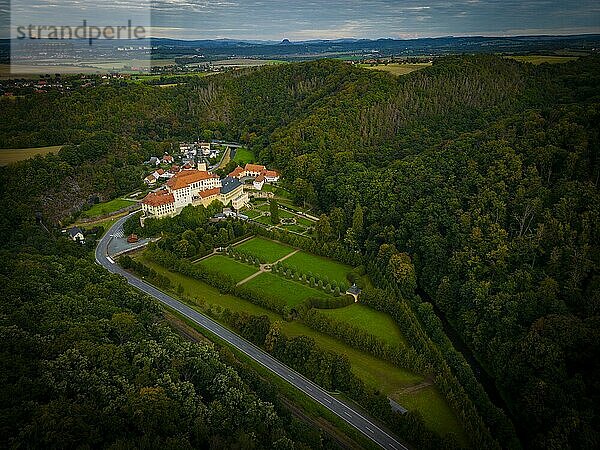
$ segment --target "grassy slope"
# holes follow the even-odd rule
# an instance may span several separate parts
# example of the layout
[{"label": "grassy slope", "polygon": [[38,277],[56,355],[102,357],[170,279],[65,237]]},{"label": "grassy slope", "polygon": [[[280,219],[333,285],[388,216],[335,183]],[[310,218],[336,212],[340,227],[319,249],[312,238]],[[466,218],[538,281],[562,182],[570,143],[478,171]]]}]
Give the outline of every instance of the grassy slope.
[{"label": "grassy slope", "polygon": [[408,371],[398,368],[367,353],[359,351],[329,336],[317,332],[297,321],[289,322],[283,321],[280,315],[242,299],[230,295],[220,294],[218,289],[196,280],[167,270],[161,266],[144,259],[143,254],[137,254],[136,258],[140,259],[147,265],[169,278],[174,286],[182,285],[184,291],[184,295],[192,299],[199,308],[220,307],[256,315],[266,315],[273,321],[279,319],[282,323],[282,332],[289,337],[303,335],[313,338],[318,345],[324,349],[346,355],[351,363],[353,372],[369,386],[391,396],[402,404],[406,399],[406,407],[411,410],[418,411],[424,416],[425,421],[431,429],[439,433],[458,432],[460,438],[465,442],[464,433],[457,420],[443,398],[430,386],[410,394],[402,394],[403,389],[422,382],[423,378]]},{"label": "grassy slope", "polygon": [[406,345],[405,339],[392,318],[388,314],[377,311],[359,303],[341,308],[321,310],[323,314],[333,317],[341,321],[348,323],[373,335],[389,343],[402,346]]},{"label": "grassy slope", "polygon": [[258,268],[235,260],[226,256],[219,255],[215,255],[198,262],[198,264],[231,276],[236,282],[238,282],[257,272]]},{"label": "grassy slope", "polygon": [[23,160],[31,158],[37,155],[45,155],[49,153],[58,153],[62,146],[49,146],[47,147],[39,147],[16,149],[13,148],[9,149],[0,149],[0,166],[4,166]]},{"label": "grassy slope", "polygon": [[257,292],[265,292],[270,295],[275,296],[286,302],[287,305],[292,306],[298,305],[308,298],[315,297],[330,298],[332,297],[321,290],[315,289],[295,281],[292,281],[270,273],[263,273],[242,285]]},{"label": "grassy slope", "polygon": [[126,207],[133,205],[135,202],[128,200],[118,198],[107,202],[95,204],[91,208],[87,210],[82,212],[82,216],[87,218],[91,218],[102,215],[111,213]]},{"label": "grassy slope", "polygon": [[[291,253],[294,249],[286,245],[259,237],[254,238],[235,247],[235,248],[250,254],[256,257],[262,258],[271,263]],[[270,218],[268,218],[270,222]]]},{"label": "grassy slope", "polygon": [[330,282],[334,280],[339,283],[348,283],[346,275],[353,270],[351,267],[329,259],[301,251],[286,259],[283,263],[288,266],[292,267],[301,272],[306,273],[310,272],[321,277],[327,277]]},{"label": "grassy slope", "polygon": [[254,161],[255,157],[254,153],[248,149],[244,148],[238,148],[235,155],[234,160],[236,162],[240,165],[244,165],[247,163]]}]

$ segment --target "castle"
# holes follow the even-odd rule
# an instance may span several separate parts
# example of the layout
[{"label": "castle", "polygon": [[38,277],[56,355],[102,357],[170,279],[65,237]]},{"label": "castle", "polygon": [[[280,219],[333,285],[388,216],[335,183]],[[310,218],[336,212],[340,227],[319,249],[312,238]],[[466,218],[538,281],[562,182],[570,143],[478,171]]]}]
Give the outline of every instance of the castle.
[{"label": "castle", "polygon": [[205,170],[185,169],[173,174],[162,188],[149,193],[141,202],[143,213],[141,219],[141,224],[148,218],[173,217],[180,213],[183,208],[189,205],[196,206],[200,205],[207,206],[217,199],[224,205],[231,204],[232,208],[239,210],[249,202],[248,192],[244,192],[243,180],[253,179],[253,188],[260,190],[265,182],[271,183],[279,180],[279,174],[275,171],[266,169],[263,165],[246,164],[244,168],[238,167],[226,177],[222,179],[217,175]]}]

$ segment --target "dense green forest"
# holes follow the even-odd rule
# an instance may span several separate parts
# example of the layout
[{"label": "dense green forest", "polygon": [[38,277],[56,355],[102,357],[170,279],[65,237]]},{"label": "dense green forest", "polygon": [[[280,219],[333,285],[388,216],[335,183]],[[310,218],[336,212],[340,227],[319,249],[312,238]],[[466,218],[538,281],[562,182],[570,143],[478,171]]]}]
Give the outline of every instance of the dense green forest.
[{"label": "dense green forest", "polygon": [[[49,227],[78,208],[93,194],[107,199],[137,187],[141,178],[140,161],[169,147],[168,142],[204,136],[247,142],[261,162],[283,171],[284,182],[299,204],[308,203],[325,215],[318,234],[321,245],[358,253],[367,261],[377,260],[388,276],[417,288],[424,311],[432,302],[495,381],[525,446],[535,448],[591,448],[600,445],[598,425],[600,320],[599,235],[599,182],[600,59],[590,57],[568,64],[535,66],[491,56],[441,58],[432,67],[401,77],[358,69],[342,62],[326,61],[285,65],[192,80],[186,84],[164,89],[141,85],[106,85],[65,95],[51,93],[0,100],[0,148],[69,144],[57,155],[23,162],[1,170],[0,177],[4,213],[0,223],[6,249],[34,253],[39,249],[35,212]],[[416,272],[407,278],[402,261],[396,261],[398,253],[409,255]],[[34,256],[28,267],[38,271]]]}]

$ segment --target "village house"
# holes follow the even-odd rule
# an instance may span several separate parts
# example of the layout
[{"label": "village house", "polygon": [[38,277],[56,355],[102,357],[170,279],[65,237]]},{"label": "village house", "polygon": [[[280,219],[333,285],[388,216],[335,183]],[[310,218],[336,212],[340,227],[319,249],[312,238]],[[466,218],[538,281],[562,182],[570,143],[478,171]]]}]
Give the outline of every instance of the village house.
[{"label": "village house", "polygon": [[155,176],[152,174],[151,174],[144,178],[144,183],[147,185],[151,185],[155,184],[157,180]]},{"label": "village house", "polygon": [[67,230],[67,235],[68,233],[69,238],[76,242],[83,244],[85,243],[85,238],[82,230],[78,227],[74,227]]},{"label": "village house", "polygon": [[258,190],[261,190],[264,184],[265,180],[265,176],[264,175],[260,175],[254,179],[253,183],[253,187]]},{"label": "village house", "polygon": [[167,164],[171,164],[175,161],[174,160],[173,156],[169,155],[170,154],[165,154],[162,159],[162,163]]},{"label": "village house", "polygon": [[276,171],[267,169],[266,167],[262,165],[253,164],[247,163],[244,168],[237,166],[229,175],[229,177],[240,179],[248,178],[253,179],[253,187],[257,190],[261,190],[266,181],[267,184],[276,183],[279,179],[279,173]]},{"label": "village house", "polygon": [[144,162],[147,164],[156,166],[160,164],[160,159],[154,156],[152,156],[149,160],[149,161]]}]

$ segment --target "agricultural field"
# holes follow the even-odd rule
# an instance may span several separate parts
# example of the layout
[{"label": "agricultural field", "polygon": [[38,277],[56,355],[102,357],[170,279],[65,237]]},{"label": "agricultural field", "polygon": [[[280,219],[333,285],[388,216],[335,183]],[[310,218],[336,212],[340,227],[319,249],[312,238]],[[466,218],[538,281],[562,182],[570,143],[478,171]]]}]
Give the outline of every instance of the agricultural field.
[{"label": "agricultural field", "polygon": [[405,75],[418,70],[431,66],[431,63],[405,63],[390,63],[386,65],[384,64],[373,65],[367,64],[360,64],[359,66],[366,69],[374,70],[385,71],[398,76]]},{"label": "agricultural field", "polygon": [[281,301],[292,307],[298,305],[309,298],[332,298],[331,295],[327,294],[322,290],[312,288],[297,281],[293,281],[271,273],[265,272],[243,284],[243,286],[259,293],[268,293],[269,296],[273,296],[281,299]]},{"label": "agricultural field", "polygon": [[541,55],[517,55],[515,56],[507,56],[506,58],[517,60],[517,61],[530,63],[535,65],[544,64],[542,63],[556,64],[572,62],[579,58],[576,56],[563,56]]},{"label": "agricultural field", "polygon": [[239,250],[265,261],[272,263],[278,260],[294,251],[292,247],[261,237],[255,237],[236,246],[235,249]]},{"label": "agricultural field", "polygon": [[323,314],[347,323],[357,328],[361,329],[386,342],[393,345],[405,346],[406,342],[397,325],[389,314],[377,311],[359,303],[357,303],[341,308],[320,310]]},{"label": "agricultural field", "polygon": [[13,148],[7,149],[0,149],[0,166],[5,166],[13,163],[31,158],[37,155],[46,155],[50,153],[57,153],[63,146],[48,146],[44,147],[23,148],[17,149]]},{"label": "agricultural field", "polygon": [[220,60],[216,61],[212,61],[211,64],[214,67],[254,67],[266,65],[286,64],[286,62],[281,60],[269,59],[240,58],[232,58],[230,59]]},{"label": "agricultural field", "polygon": [[247,163],[254,161],[255,156],[253,152],[248,149],[244,148],[238,148],[235,153],[234,160],[236,162],[241,166],[245,165]]},{"label": "agricultural field", "polygon": [[281,262],[286,266],[293,268],[298,272],[306,274],[310,272],[321,278],[327,277],[330,282],[335,281],[338,283],[348,284],[347,275],[352,271],[352,267],[343,264],[323,257],[307,253],[302,250]]},{"label": "agricultural field", "polygon": [[236,282],[238,282],[257,272],[258,268],[235,260],[226,256],[220,255],[215,255],[202,260],[197,263],[199,265],[219,272],[228,275]]},{"label": "agricultural field", "polygon": [[112,213],[119,210],[135,204],[136,202],[119,198],[110,201],[96,204],[92,206],[87,210],[83,211],[81,215],[86,218],[91,218]]}]

